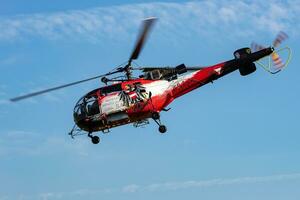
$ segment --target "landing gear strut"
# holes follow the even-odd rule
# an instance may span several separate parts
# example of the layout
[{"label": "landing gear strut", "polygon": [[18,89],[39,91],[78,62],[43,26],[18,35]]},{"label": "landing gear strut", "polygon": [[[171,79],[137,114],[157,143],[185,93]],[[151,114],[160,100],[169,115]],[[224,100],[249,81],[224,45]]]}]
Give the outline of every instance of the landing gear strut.
[{"label": "landing gear strut", "polygon": [[158,112],[153,112],[152,115],[152,119],[158,124],[159,128],[160,129],[158,129],[161,134],[162,132],[162,134],[166,132],[167,130],[166,126],[162,124],[160,120],[160,116]]},{"label": "landing gear strut", "polygon": [[94,136],[90,133],[89,132],[88,137],[92,138],[91,139],[91,142],[94,144],[98,144],[100,142],[100,138],[98,136]]}]

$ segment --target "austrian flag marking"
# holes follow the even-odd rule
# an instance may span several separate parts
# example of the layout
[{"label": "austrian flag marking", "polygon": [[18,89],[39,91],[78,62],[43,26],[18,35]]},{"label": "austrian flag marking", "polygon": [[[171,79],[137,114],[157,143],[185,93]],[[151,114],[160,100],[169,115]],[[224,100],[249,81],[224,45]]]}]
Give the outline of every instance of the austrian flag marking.
[{"label": "austrian flag marking", "polygon": [[221,67],[217,68],[214,70],[219,76],[221,73]]}]

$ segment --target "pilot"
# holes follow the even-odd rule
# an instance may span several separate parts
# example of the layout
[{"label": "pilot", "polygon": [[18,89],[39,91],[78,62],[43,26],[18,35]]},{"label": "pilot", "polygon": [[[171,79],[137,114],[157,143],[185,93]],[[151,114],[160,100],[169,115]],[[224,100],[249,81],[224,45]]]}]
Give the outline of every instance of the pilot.
[{"label": "pilot", "polygon": [[88,105],[88,114],[91,115],[95,115],[100,113],[99,106],[97,101],[94,101],[92,105]]}]

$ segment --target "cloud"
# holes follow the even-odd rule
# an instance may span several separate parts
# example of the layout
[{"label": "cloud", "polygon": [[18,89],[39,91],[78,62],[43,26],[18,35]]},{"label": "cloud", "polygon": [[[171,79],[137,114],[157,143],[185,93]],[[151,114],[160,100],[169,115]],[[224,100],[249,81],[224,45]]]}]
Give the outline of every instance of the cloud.
[{"label": "cloud", "polygon": [[131,184],[131,185],[124,186],[122,189],[122,192],[127,193],[133,193],[138,191],[140,187],[141,186],[139,186],[135,184]]},{"label": "cloud", "polygon": [[100,154],[93,150],[95,148],[91,143],[90,139],[85,135],[81,137],[76,137],[73,139],[67,134],[67,130],[63,133],[46,132],[42,132],[26,130],[2,130],[0,133],[0,159],[3,157],[12,157],[10,156],[25,158],[29,158],[41,156],[46,157],[50,156],[54,156],[58,159],[64,159],[66,155],[72,158],[76,158],[76,160],[84,159],[91,157],[95,160],[99,160],[104,161],[126,159],[128,158],[128,154],[112,150],[104,151]]},{"label": "cloud", "polygon": [[7,86],[3,84],[0,84],[0,105],[6,105],[10,103],[10,101],[6,99],[7,94],[6,89],[7,91]]},{"label": "cloud", "polygon": [[7,89],[7,85],[1,84],[0,85],[0,96],[5,96],[6,94],[5,90]]},{"label": "cloud", "polygon": [[22,156],[29,157],[27,156],[54,155],[68,155],[66,154],[75,155],[81,157],[87,157],[91,151],[90,143],[84,140],[79,139],[70,141],[70,138],[63,138],[50,133],[40,133],[31,131],[13,130],[8,131],[1,131],[0,136],[0,157],[13,155],[16,156]]},{"label": "cloud", "polygon": [[[247,37],[262,32],[271,32],[274,34],[280,30],[284,30],[292,34],[296,34],[300,27],[298,20],[300,16],[300,2],[296,0],[281,1],[275,0],[266,1],[226,0],[218,1],[194,1],[182,3],[147,3],[95,8],[83,10],[75,10],[45,14],[43,13],[0,18],[0,41],[13,41],[21,39],[34,37],[52,40],[68,39],[83,40],[98,42],[105,38],[116,40],[129,37],[129,33],[138,27],[141,19],[151,16],[155,16],[160,18],[158,25],[157,30],[161,35],[167,38],[175,33],[181,36],[188,36],[192,34],[210,35],[218,37]],[[221,34],[226,32],[231,34]]]},{"label": "cloud", "polygon": [[[10,101],[5,99],[0,99],[0,105],[5,105],[10,104]],[[3,93],[0,93],[0,97],[1,95]]]},{"label": "cloud", "polygon": [[[63,98],[67,95],[65,95],[65,92],[61,91],[57,91],[54,93],[46,93],[42,95],[43,99],[44,100],[48,102],[57,103],[61,103]],[[29,90],[30,91],[20,93],[17,95],[14,96],[16,97],[21,96],[39,91],[45,90],[45,89],[49,88],[49,86],[47,87],[35,86],[38,84],[31,81],[30,86],[34,88]],[[27,103],[36,104],[38,103],[38,100],[35,98],[29,98],[22,100]],[[44,81],[51,82],[56,82],[56,80],[50,80],[48,79]],[[4,105],[5,102],[12,103],[8,100],[2,100]],[[0,92],[0,98],[1,96],[1,90]],[[1,101],[0,99],[0,103],[1,105]]]},{"label": "cloud", "polygon": [[43,200],[54,199],[61,199],[62,197],[62,195],[58,193],[43,193],[39,195],[39,199]]},{"label": "cloud", "polygon": [[222,186],[240,184],[245,184],[262,183],[278,181],[291,180],[299,180],[300,178],[300,173],[295,173],[297,174],[291,174],[275,175],[271,176],[251,177],[244,177],[229,179],[216,179],[197,181],[193,181],[176,182],[172,182],[153,184],[147,186],[141,187],[140,188],[141,191],[148,191],[153,192],[162,191],[179,190],[195,188],[211,187],[218,186]]},{"label": "cloud", "polygon": [[22,154],[20,155],[29,154],[34,154],[35,152],[33,147],[32,149],[32,139],[36,139],[40,136],[39,135],[33,132],[25,131],[13,130],[15,131],[2,131],[0,135],[1,135],[0,140],[0,157],[3,156],[17,154]]},{"label": "cloud", "polygon": [[7,57],[0,60],[0,67],[7,66],[15,64],[18,60],[18,57],[16,56],[9,56],[11,57]]},{"label": "cloud", "polygon": [[[49,192],[41,193],[34,195],[27,196],[22,194],[22,199],[73,199],[78,197],[83,198],[87,197],[91,198],[103,195],[122,194],[132,194],[140,192],[148,192],[152,193],[157,192],[172,191],[172,192],[180,190],[194,189],[198,189],[210,187],[217,187],[237,185],[248,184],[265,183],[274,182],[287,181],[300,180],[300,173],[296,173],[292,174],[286,174],[266,176],[243,177],[224,179],[220,178],[216,179],[204,180],[193,181],[193,180],[188,181],[172,182],[158,183],[146,185],[131,184],[118,188],[87,189],[80,189],[75,191],[65,192]],[[11,199],[10,196],[5,196],[4,199]]]},{"label": "cloud", "polygon": [[109,188],[97,190],[90,191],[85,189],[83,194],[88,194],[91,192],[94,194],[104,193],[104,192],[108,191],[116,193],[117,192],[125,193],[148,192],[152,192],[173,191],[191,189],[195,188],[199,188],[223,186],[237,185],[246,184],[265,183],[272,182],[287,181],[296,180],[300,180],[300,173],[296,173],[292,174],[285,174],[268,176],[246,177],[242,177],[227,179],[222,179],[222,178],[206,180],[200,180],[196,181],[194,180],[175,182],[155,183],[147,185],[130,184],[124,186],[119,189],[115,188]]}]

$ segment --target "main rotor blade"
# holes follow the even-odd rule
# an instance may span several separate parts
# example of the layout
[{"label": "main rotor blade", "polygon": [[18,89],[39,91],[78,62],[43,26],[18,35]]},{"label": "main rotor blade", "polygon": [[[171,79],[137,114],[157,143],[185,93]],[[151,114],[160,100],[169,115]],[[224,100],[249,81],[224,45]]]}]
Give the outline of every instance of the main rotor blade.
[{"label": "main rotor blade", "polygon": [[89,81],[106,76],[120,72],[118,70],[116,71],[107,73],[107,74],[95,76],[96,77],[89,78],[82,80],[70,83],[55,87],[39,91],[35,92],[20,96],[16,97],[10,99],[10,101],[15,102],[32,97],[46,93],[56,90],[57,90],[71,86],[79,84],[85,82]]},{"label": "main rotor blade", "polygon": [[147,18],[149,19],[145,19],[143,22],[141,30],[137,40],[133,51],[129,59],[129,63],[131,63],[131,61],[137,59],[142,49],[150,31],[154,24],[154,22],[158,19],[156,18]]},{"label": "main rotor blade", "polygon": [[[143,70],[141,71],[146,72],[160,69],[161,70],[176,70],[176,67],[141,67],[137,68],[134,68],[134,70]],[[206,67],[200,67],[197,66],[193,67],[187,67],[185,68],[189,71],[194,71],[203,69]]]},{"label": "main rotor blade", "polygon": [[187,67],[185,68],[189,71],[193,71],[200,70],[208,67],[200,67],[194,66],[196,67]]}]

